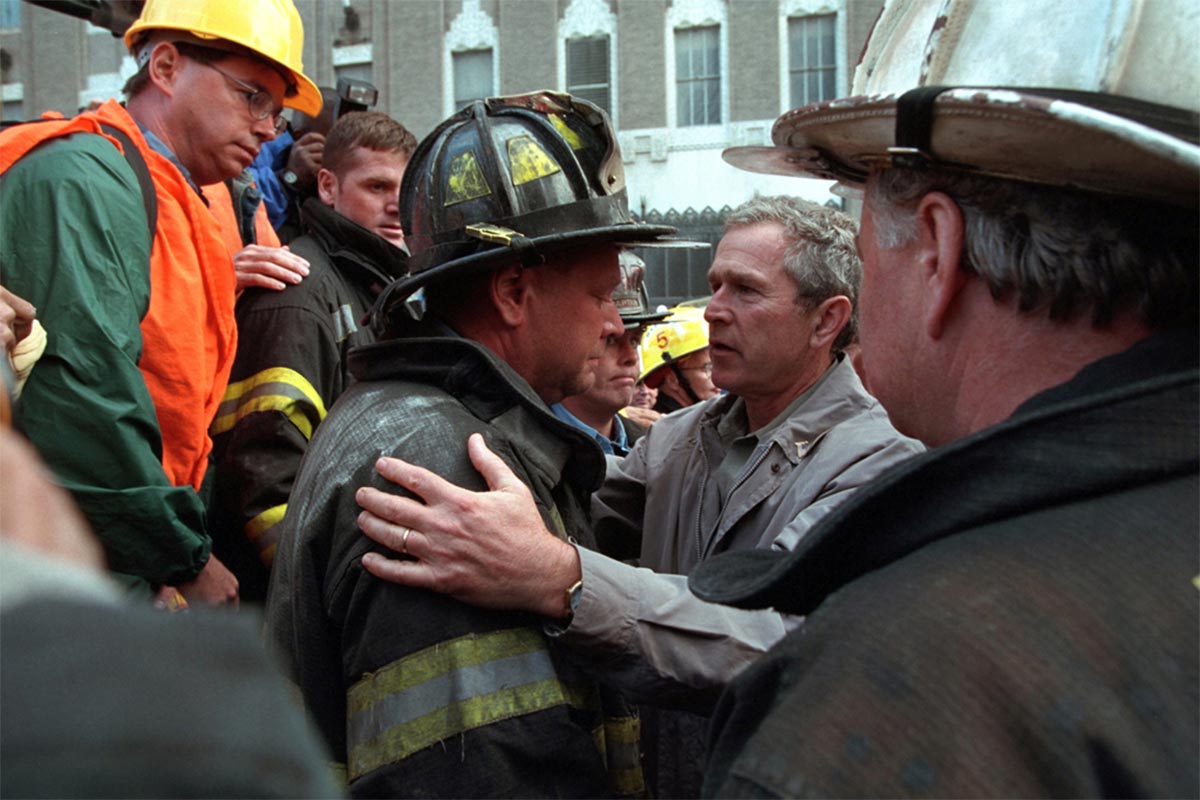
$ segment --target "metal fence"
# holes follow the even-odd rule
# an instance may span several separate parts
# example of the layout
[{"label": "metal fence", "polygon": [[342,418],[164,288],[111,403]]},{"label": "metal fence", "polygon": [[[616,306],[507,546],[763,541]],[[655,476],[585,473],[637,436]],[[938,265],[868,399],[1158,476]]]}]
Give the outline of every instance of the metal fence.
[{"label": "metal fence", "polygon": [[732,210],[728,205],[718,210],[707,207],[700,211],[690,208],[680,212],[674,209],[663,212],[653,210],[634,215],[635,221],[661,225],[669,225],[678,229],[678,238],[711,243],[711,249],[645,249],[639,252],[647,263],[646,284],[652,306],[664,305],[670,307],[687,300],[707,297],[710,293],[706,276],[716,244],[721,236],[725,218]]},{"label": "metal fence", "polygon": [[[643,249],[640,253],[647,264],[646,285],[652,307],[660,305],[671,307],[686,301],[707,298],[711,294],[707,279],[707,271],[711,265],[716,246],[722,235],[725,221],[733,209],[727,205],[718,210],[706,207],[699,212],[690,207],[682,212],[673,209],[666,212],[651,210],[633,214],[633,220],[650,224],[670,225],[678,229],[677,238],[710,243],[710,249]],[[827,207],[845,211],[845,201],[832,198],[825,203]]]}]

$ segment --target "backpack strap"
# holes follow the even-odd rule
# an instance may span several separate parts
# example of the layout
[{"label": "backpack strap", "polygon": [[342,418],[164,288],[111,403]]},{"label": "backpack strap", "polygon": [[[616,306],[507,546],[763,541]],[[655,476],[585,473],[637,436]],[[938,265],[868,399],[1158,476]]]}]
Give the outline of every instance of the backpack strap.
[{"label": "backpack strap", "polygon": [[150,236],[151,246],[156,232],[158,208],[156,191],[151,174],[143,156],[132,140],[120,129],[107,123],[101,123],[101,127],[105,133],[121,142],[124,156],[134,172],[141,189]]},{"label": "backpack strap", "polygon": [[[141,191],[152,247],[157,225],[158,205],[155,187],[147,163],[135,144],[122,130],[107,123],[98,123],[104,133],[120,142],[123,156],[133,171],[138,182]],[[60,115],[31,120],[13,121],[0,121],[0,131],[6,132],[20,126],[51,122],[64,122],[64,118]]]}]

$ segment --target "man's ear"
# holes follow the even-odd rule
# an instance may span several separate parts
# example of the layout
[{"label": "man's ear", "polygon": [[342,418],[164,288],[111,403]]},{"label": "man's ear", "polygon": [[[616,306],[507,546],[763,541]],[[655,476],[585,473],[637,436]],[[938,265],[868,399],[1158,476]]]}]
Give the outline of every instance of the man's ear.
[{"label": "man's ear", "polygon": [[317,174],[317,183],[318,195],[322,203],[328,207],[333,208],[337,198],[338,180],[336,175],[331,171],[322,167]]},{"label": "man's ear", "polygon": [[852,305],[849,299],[843,295],[838,295],[827,299],[817,306],[813,313],[816,324],[810,336],[810,347],[814,350],[820,350],[831,346],[834,341],[849,321],[852,313]]},{"label": "man's ear", "polygon": [[525,322],[527,315],[527,305],[529,297],[529,284],[532,270],[526,270],[521,264],[511,264],[494,271],[490,276],[489,291],[492,303],[503,322],[512,327],[517,327]]},{"label": "man's ear", "polygon": [[940,339],[955,309],[955,301],[971,276],[963,269],[962,254],[964,239],[964,218],[956,202],[945,193],[931,192],[923,197],[918,205],[916,217],[918,232],[917,266],[922,270],[923,291],[925,300],[923,306],[924,321],[927,334],[934,339]]},{"label": "man's ear", "polygon": [[184,57],[171,42],[160,42],[153,47],[149,61],[148,74],[151,83],[168,96],[173,95],[175,86],[183,67]]}]

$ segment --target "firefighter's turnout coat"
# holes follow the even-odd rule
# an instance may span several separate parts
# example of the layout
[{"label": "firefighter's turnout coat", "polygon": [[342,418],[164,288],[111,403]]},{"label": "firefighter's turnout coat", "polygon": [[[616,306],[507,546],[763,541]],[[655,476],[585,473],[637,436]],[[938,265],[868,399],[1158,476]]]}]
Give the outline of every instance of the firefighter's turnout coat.
[{"label": "firefighter's turnout coat", "polygon": [[485,348],[469,340],[442,336],[381,341],[356,350],[349,356],[356,383],[339,400],[312,440],[284,518],[267,607],[268,634],[286,661],[310,711],[338,760],[345,760],[351,794],[408,797],[558,796],[593,797],[639,789],[634,726],[629,719],[604,721],[598,689],[551,648],[541,619],[527,614],[476,609],[439,594],[384,582],[363,571],[360,557],[372,548],[399,557],[364,537],[356,526],[355,489],[366,484],[401,493],[377,475],[373,465],[380,455],[396,455],[474,491],[487,488],[467,456],[466,438],[476,431],[529,487],[550,530],[591,546],[584,501],[604,477],[604,456],[588,436],[555,418],[522,378]]},{"label": "firefighter's turnout coat", "polygon": [[312,434],[333,403],[352,382],[347,357],[351,348],[375,341],[375,334],[361,321],[383,287],[406,270],[403,250],[312,198],[302,210],[307,234],[293,241],[289,249],[310,262],[310,274],[300,283],[282,290],[248,289],[239,299],[236,311],[240,342],[229,385],[213,423],[215,478],[209,518],[216,553],[239,578],[243,602],[264,602],[267,580],[287,500]]}]

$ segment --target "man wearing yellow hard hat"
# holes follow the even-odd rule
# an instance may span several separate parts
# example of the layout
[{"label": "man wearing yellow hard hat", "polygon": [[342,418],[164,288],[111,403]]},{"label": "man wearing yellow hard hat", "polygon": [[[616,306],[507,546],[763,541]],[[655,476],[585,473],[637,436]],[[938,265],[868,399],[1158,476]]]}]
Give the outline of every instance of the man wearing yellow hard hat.
[{"label": "man wearing yellow hard hat", "polygon": [[281,127],[284,106],[316,114],[321,108],[320,92],[302,72],[302,21],[290,0],[149,0],[124,39],[139,68],[126,86],[126,104],[109,101],[91,114],[12,127],[0,137],[0,244],[7,288],[33,303],[48,333],[47,349],[13,417],[80,505],[105,547],[109,568],[146,595],[174,596],[174,586],[194,603],[237,603],[237,581],[212,554],[199,492],[211,446],[206,428],[224,392],[235,350],[234,275],[219,229],[198,187],[237,176]]},{"label": "man wearing yellow hard hat", "polygon": [[639,379],[648,386],[659,391],[654,410],[665,414],[705,401],[718,395],[719,391],[712,381],[712,365],[709,355],[709,331],[703,308],[677,307],[666,319],[648,328],[640,346],[642,373]]}]

